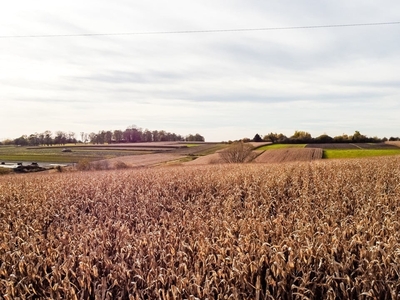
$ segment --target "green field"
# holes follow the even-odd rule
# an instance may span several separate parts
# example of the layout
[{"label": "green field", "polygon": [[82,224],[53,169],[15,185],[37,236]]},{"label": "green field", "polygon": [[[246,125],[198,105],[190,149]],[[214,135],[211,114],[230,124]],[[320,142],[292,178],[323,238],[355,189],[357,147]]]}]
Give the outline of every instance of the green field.
[{"label": "green field", "polygon": [[[359,158],[368,157],[383,156],[396,155],[400,155],[400,149],[386,148],[388,149],[323,149],[323,159],[348,158]],[[269,145],[266,145],[256,149],[257,150],[285,149],[286,148],[304,148],[307,144],[273,144]]]},{"label": "green field", "polygon": [[400,155],[400,149],[325,149],[323,152],[323,158],[331,159],[338,158],[357,158],[368,157],[381,156],[396,155]]},{"label": "green field", "polygon": [[266,145],[258,148],[255,150],[268,150],[275,149],[292,148],[303,148],[307,145],[305,144],[269,144],[271,145]]}]

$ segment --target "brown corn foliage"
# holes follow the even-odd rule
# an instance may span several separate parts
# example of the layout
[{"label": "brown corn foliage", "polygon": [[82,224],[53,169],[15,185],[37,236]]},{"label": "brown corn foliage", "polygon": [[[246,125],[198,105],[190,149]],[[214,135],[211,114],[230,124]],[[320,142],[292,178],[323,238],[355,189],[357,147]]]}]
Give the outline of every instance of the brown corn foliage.
[{"label": "brown corn foliage", "polygon": [[398,299],[400,291],[400,157],[358,160],[338,160],[265,165],[261,164],[195,166],[151,169],[2,176],[0,180],[0,294],[6,299],[197,299]]}]

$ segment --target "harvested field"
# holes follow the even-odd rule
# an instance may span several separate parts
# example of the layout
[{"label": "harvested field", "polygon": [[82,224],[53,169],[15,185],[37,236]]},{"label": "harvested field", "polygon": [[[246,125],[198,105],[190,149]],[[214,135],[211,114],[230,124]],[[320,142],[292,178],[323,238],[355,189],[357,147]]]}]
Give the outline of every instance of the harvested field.
[{"label": "harvested field", "polygon": [[399,274],[400,258],[400,157],[323,161],[265,165],[261,164],[201,166],[72,173],[14,175],[0,177],[0,296],[7,299],[257,299],[398,299],[400,288]]},{"label": "harvested field", "polygon": [[323,149],[314,148],[316,149],[310,148],[288,148],[286,149],[276,149],[268,150],[263,153],[256,158],[253,162],[260,163],[276,163],[298,161],[309,161],[313,160],[322,159],[323,153]]},{"label": "harvested field", "polygon": [[[217,164],[228,163],[221,157],[221,152],[225,151],[230,148],[229,147],[228,145],[225,149],[223,149],[216,151],[216,153],[211,154],[204,156],[199,157],[192,161],[186,163],[186,164],[193,165],[202,165],[213,164]],[[264,151],[258,150],[253,150],[245,162],[250,162],[261,153]],[[263,146],[267,144],[272,144],[270,143],[249,143],[255,148]]]},{"label": "harvested field", "polygon": [[394,146],[399,147],[400,147],[400,141],[388,141],[384,143]]},{"label": "harvested field", "polygon": [[323,143],[321,144],[308,144],[307,143],[306,148],[312,148],[329,149],[360,149],[355,144],[347,143]]},{"label": "harvested field", "polygon": [[148,154],[132,156],[127,156],[109,159],[107,161],[112,166],[117,163],[122,162],[126,164],[131,167],[150,166],[168,162],[181,160],[188,156],[192,156],[201,153],[212,153],[212,154],[201,156],[196,159],[192,161],[186,162],[186,164],[202,164],[219,163],[220,161],[219,154],[213,152],[221,150],[221,145],[212,143],[204,143],[197,146],[185,148],[175,149],[173,152]]},{"label": "harvested field", "polygon": [[358,143],[354,144],[356,145],[363,149],[383,149],[381,150],[388,149],[398,149],[400,148],[395,145],[393,145],[385,143]]},{"label": "harvested field", "polygon": [[185,163],[185,164],[190,165],[203,165],[214,164],[223,163],[223,162],[219,153],[216,153],[208,155],[204,156],[201,156],[197,158],[196,159]]},{"label": "harvested field", "polygon": [[[181,155],[170,153],[155,153],[153,154],[147,154],[131,156],[123,156],[106,160],[110,165],[111,168],[116,164],[120,162],[124,163],[130,167],[139,167],[150,166],[170,161],[178,160],[186,157]],[[95,163],[100,163],[103,161],[98,161]]]}]

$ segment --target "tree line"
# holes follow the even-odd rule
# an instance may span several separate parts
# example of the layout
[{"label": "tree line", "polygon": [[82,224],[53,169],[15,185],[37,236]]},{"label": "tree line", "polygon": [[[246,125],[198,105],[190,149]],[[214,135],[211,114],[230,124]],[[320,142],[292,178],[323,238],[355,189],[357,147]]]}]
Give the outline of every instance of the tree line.
[{"label": "tree line", "polygon": [[247,142],[251,141],[258,142],[286,143],[347,143],[378,143],[388,141],[400,141],[399,137],[382,138],[376,137],[368,137],[362,134],[358,131],[355,131],[353,135],[342,134],[338,136],[332,137],[326,134],[323,134],[317,137],[312,137],[311,134],[305,131],[295,131],[292,136],[288,137],[281,133],[272,133],[267,134],[262,137],[258,134],[255,135],[253,139],[247,138],[242,139],[243,142]]},{"label": "tree line", "polygon": [[155,130],[143,129],[133,125],[124,130],[102,130],[96,133],[94,132],[88,133],[80,132],[78,136],[75,132],[56,131],[55,134],[48,130],[42,133],[35,133],[28,135],[23,135],[12,140],[6,140],[0,143],[6,145],[33,146],[40,146],[63,145],[72,143],[76,144],[81,143],[104,144],[121,143],[157,142],[170,141],[199,141],[204,142],[205,138],[201,135],[197,133],[184,136],[175,133],[171,133],[164,130]]}]

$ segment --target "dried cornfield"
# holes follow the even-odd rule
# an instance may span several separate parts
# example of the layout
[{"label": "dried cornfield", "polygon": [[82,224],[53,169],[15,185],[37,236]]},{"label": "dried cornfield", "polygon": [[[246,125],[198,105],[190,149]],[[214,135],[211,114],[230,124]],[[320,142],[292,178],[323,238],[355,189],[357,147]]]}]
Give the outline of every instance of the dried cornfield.
[{"label": "dried cornfield", "polygon": [[254,160],[254,162],[267,163],[277,163],[299,161],[310,161],[320,159],[322,159],[323,154],[323,150],[319,148],[286,148],[282,149],[274,149],[265,151]]},{"label": "dried cornfield", "polygon": [[219,165],[73,173],[16,175],[0,177],[0,294],[5,299],[197,299],[398,299],[400,295],[400,157],[385,158],[267,164]]}]

